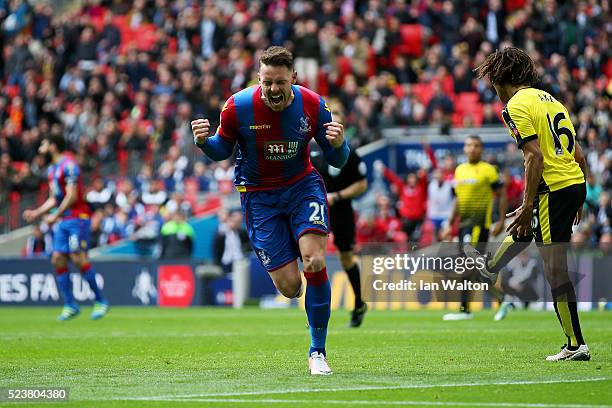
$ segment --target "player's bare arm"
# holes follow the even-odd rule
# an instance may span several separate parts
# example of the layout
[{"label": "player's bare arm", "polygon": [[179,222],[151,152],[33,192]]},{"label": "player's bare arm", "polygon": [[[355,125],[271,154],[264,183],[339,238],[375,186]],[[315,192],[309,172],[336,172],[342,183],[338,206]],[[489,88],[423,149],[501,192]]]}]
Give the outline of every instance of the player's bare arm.
[{"label": "player's bare arm", "polygon": [[46,214],[53,208],[56,206],[56,199],[51,195],[41,206],[35,209],[26,209],[23,213],[23,218],[26,222],[30,223],[36,220],[42,216]]},{"label": "player's bare arm", "polygon": [[64,212],[73,206],[77,199],[78,187],[76,183],[71,183],[66,185],[66,193],[64,198],[57,208],[56,212],[49,215],[46,219],[47,223],[51,224],[55,223]]},{"label": "player's bare arm", "polygon": [[[588,168],[585,156],[579,142],[575,142],[575,147],[574,156],[576,161],[580,167],[584,175],[586,181],[588,173]],[[583,207],[580,207],[577,213],[574,221],[574,225],[578,225],[582,218],[583,211]]]},{"label": "player's bare arm", "polygon": [[509,217],[517,216],[510,224],[506,230],[511,234],[515,233],[519,237],[531,235],[531,223],[533,208],[533,203],[537,193],[539,183],[541,179],[544,167],[543,160],[543,156],[537,140],[531,140],[522,146],[524,156],[525,170],[525,191],[523,203],[519,208],[506,215]]},{"label": "player's bare arm", "polygon": [[368,184],[367,179],[363,179],[353,183],[345,188],[341,190],[327,194],[327,199],[330,206],[334,205],[338,201],[354,198],[362,194],[367,190]]},{"label": "player's bare arm", "polygon": [[498,191],[499,204],[498,207],[498,220],[492,227],[491,232],[493,236],[499,235],[503,230],[504,225],[506,217],[506,213],[508,205],[507,204],[507,195],[505,186],[502,185]]},{"label": "player's bare arm", "polygon": [[327,139],[334,148],[340,148],[344,142],[344,128],[341,123],[332,121],[322,125],[327,129],[325,135]]},{"label": "player's bare arm", "polygon": [[192,121],[191,122],[191,126],[194,138],[194,143],[199,144],[204,144],[209,136],[210,132],[210,124],[208,119],[197,119]]}]

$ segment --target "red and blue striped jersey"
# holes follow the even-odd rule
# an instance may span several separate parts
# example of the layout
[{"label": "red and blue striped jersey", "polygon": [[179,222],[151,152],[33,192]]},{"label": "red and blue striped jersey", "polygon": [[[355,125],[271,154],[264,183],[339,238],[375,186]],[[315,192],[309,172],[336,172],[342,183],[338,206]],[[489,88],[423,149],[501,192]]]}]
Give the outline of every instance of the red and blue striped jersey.
[{"label": "red and blue striped jersey", "polygon": [[72,207],[67,209],[60,217],[64,219],[81,218],[89,218],[91,214],[91,210],[84,198],[84,192],[81,173],[77,163],[73,156],[66,152],[57,164],[50,165],[48,171],[48,180],[51,194],[55,198],[57,207],[62,202],[66,195],[66,186],[69,184],[77,184],[77,197]]},{"label": "red and blue striped jersey", "polygon": [[220,125],[216,134],[199,147],[214,160],[221,160],[230,156],[234,145],[238,144],[236,156],[235,185],[239,191],[247,191],[271,189],[291,184],[305,176],[314,170],[310,160],[309,142],[313,137],[321,147],[329,163],[336,167],[342,167],[346,161],[349,150],[346,140],[340,148],[334,148],[325,137],[326,128],[322,125],[332,121],[331,111],[321,96],[305,87],[291,85],[295,100],[286,108],[278,113],[267,106],[262,98],[260,84],[242,90],[229,98],[222,109]]}]

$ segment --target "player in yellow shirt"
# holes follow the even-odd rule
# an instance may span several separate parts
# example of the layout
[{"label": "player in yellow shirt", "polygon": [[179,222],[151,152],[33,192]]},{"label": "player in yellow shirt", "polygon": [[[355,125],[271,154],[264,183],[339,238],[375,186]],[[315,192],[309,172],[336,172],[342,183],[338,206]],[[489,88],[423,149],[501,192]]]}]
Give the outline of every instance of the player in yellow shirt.
[{"label": "player in yellow shirt", "polygon": [[[483,143],[480,137],[476,135],[472,135],[466,138],[464,145],[464,152],[468,160],[456,167],[454,182],[454,191],[456,198],[451,215],[447,223],[447,227],[444,233],[445,239],[450,239],[452,226],[458,218],[460,222],[459,229],[459,245],[470,244],[482,252],[486,249],[492,222],[493,204],[495,195],[499,196],[498,220],[493,226],[491,232],[494,237],[502,232],[504,223],[507,206],[506,194],[496,168],[487,162],[482,161]],[[461,305],[458,313],[448,313],[443,316],[443,320],[465,320],[473,318],[469,306],[470,292],[466,290],[461,292]]]},{"label": "player in yellow shirt", "polygon": [[[548,361],[569,360],[590,360],[590,353],[582,335],[578,316],[575,291],[568,273],[566,249],[572,235],[572,225],[579,223],[582,215],[582,206],[586,196],[585,176],[587,172],[586,160],[580,146],[575,139],[575,132],[567,109],[551,95],[533,87],[538,81],[538,74],[534,63],[527,53],[515,47],[509,47],[490,54],[482,64],[475,70],[479,78],[488,78],[505,106],[501,114],[510,134],[524,154],[526,184],[523,203],[518,209],[507,215],[516,217],[507,229],[510,234],[480,273],[495,282],[499,269],[526,247],[534,236],[544,262],[545,273],[552,290],[556,314],[568,340],[559,353],[547,357]],[[466,254],[473,257],[481,255],[474,249],[465,249]]]}]

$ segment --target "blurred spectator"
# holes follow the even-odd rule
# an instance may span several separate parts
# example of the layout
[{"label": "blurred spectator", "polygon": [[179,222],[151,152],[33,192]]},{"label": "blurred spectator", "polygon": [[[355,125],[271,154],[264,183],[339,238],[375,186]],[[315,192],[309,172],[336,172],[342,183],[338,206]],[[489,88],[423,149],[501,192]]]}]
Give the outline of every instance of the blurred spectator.
[{"label": "blurred spectator", "polygon": [[214,172],[214,177],[216,182],[218,186],[218,191],[223,194],[228,194],[234,190],[234,186],[233,182],[234,178],[234,168],[228,160],[220,161]]},{"label": "blurred spectator", "polygon": [[99,245],[104,245],[111,244],[119,240],[127,238],[132,229],[132,228],[128,223],[128,219],[127,214],[123,211],[116,211],[115,207],[111,202],[104,205],[104,215],[101,224],[101,234],[99,238]]},{"label": "blurred spectator", "polygon": [[454,201],[454,196],[452,182],[444,179],[444,173],[440,168],[433,171],[433,178],[428,185],[427,196],[427,218],[433,222],[436,237],[438,237],[439,233],[443,226],[443,222],[450,218],[452,212]]},{"label": "blurred spectator", "polygon": [[24,193],[33,192],[38,191],[41,181],[40,177],[37,177],[32,171],[29,163],[25,162],[22,163],[18,172],[13,174],[13,176],[11,179],[12,187],[13,191]]},{"label": "blurred spectator", "polygon": [[539,298],[536,288],[538,276],[540,275],[540,271],[537,260],[531,257],[528,250],[522,252],[508,263],[501,274],[501,286],[505,294],[504,301],[522,303],[526,305],[530,302],[537,301]]},{"label": "blurred spectator", "polygon": [[300,81],[313,90],[317,91],[317,87],[320,53],[320,46],[317,32],[319,28],[315,19],[304,21],[298,20],[293,27],[294,33],[292,40],[294,49],[295,69],[298,73],[298,77]]},{"label": "blurred spectator", "polygon": [[249,251],[249,242],[247,234],[242,222],[242,216],[240,212],[235,211],[227,215],[220,217],[220,224],[213,243],[213,252],[216,263],[223,268],[224,273],[230,273],[232,270],[232,266],[235,261],[239,261],[245,259],[245,253]]},{"label": "blurred spectator", "polygon": [[142,256],[155,256],[159,255],[160,245],[159,239],[161,228],[164,222],[164,221],[160,213],[160,206],[156,204],[152,204],[145,210],[144,214],[140,215],[134,220],[135,228],[131,238],[136,241],[136,246],[138,253]]},{"label": "blurred spectator", "polygon": [[168,258],[175,259],[191,257],[194,244],[195,233],[193,228],[186,220],[186,214],[180,210],[173,213],[168,221],[161,228],[162,241],[161,248],[161,258]]},{"label": "blurred spectator", "polygon": [[142,196],[142,203],[146,206],[156,205],[161,207],[164,203],[165,204],[168,198],[168,194],[164,189],[164,182],[160,180],[156,180],[151,182],[149,191],[143,191]]},{"label": "blurred spectator", "polygon": [[202,192],[206,192],[213,189],[214,179],[207,170],[205,163],[201,161],[199,161],[194,164],[193,173],[193,178],[197,183],[198,187],[198,191]]},{"label": "blurred spectator", "polygon": [[599,205],[599,198],[602,192],[602,188],[595,180],[595,175],[589,173],[587,177],[586,184],[587,195],[586,196],[585,205],[591,212],[596,213],[598,209]]},{"label": "blurred spectator", "polygon": [[435,110],[440,110],[443,115],[447,116],[451,114],[454,110],[452,101],[450,99],[443,91],[440,83],[436,81],[432,83],[433,95],[427,107],[427,114],[430,119],[432,119],[434,115]]},{"label": "blurred spectator", "polygon": [[35,224],[33,227],[33,231],[26,241],[25,255],[30,257],[35,256],[50,256],[53,250],[53,238],[49,228],[46,224]]},{"label": "blurred spectator", "polygon": [[523,198],[524,184],[521,178],[513,176],[511,171],[509,169],[505,169],[503,173],[503,183],[506,190],[507,202],[507,212],[511,212],[518,208],[522,203]]},{"label": "blurred spectator", "polygon": [[190,202],[184,198],[183,194],[179,192],[173,192],[170,198],[165,205],[165,210],[168,215],[172,215],[179,211],[188,217],[192,215],[192,206]]},{"label": "blurred spectator", "polygon": [[599,197],[599,205],[594,217],[594,230],[595,236],[597,241],[601,240],[601,238],[612,233],[612,204],[609,191],[603,191]]},{"label": "blurred spectator", "polygon": [[105,184],[102,178],[97,178],[93,180],[92,188],[86,195],[86,200],[90,206],[94,210],[103,208],[107,204],[111,202],[112,198],[112,190],[107,186]]},{"label": "blurred spectator", "polygon": [[427,174],[424,169],[419,170],[418,175],[415,173],[409,173],[404,181],[395,173],[387,167],[382,168],[384,177],[390,182],[399,198],[398,201],[398,211],[402,219],[402,228],[411,243],[416,237],[417,228],[420,228],[426,214],[427,190]]},{"label": "blurred spectator", "polygon": [[129,196],[132,195],[138,196],[138,192],[134,190],[134,186],[130,179],[126,179],[121,182],[118,186],[117,191],[115,195],[115,205],[120,209],[126,212],[129,212],[130,208]]}]

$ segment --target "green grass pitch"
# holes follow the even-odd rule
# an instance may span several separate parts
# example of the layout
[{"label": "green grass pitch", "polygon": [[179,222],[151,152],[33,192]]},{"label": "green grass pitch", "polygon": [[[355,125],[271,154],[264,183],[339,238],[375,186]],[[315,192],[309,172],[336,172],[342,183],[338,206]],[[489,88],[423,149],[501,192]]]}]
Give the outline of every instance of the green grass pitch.
[{"label": "green grass pitch", "polygon": [[[447,407],[590,407],[612,405],[612,312],[582,312],[583,331],[593,354],[590,362],[546,362],[543,357],[558,350],[563,340],[554,313],[517,311],[501,322],[493,322],[492,311],[479,311],[472,321],[442,322],[442,311],[371,311],[360,329],[347,329],[348,313],[344,311],[333,312],[328,341],[328,355],[334,375],[327,377],[311,377],[307,372],[307,348],[309,339],[304,312],[296,309],[278,310],[204,308],[170,309],[116,307],[101,321],[89,321],[88,308],[72,322],[56,323],[57,308],[0,308],[0,387],[69,387],[70,401],[44,406],[97,407],[202,407],[390,406]],[[12,407],[33,406],[25,403],[0,403]]]}]

